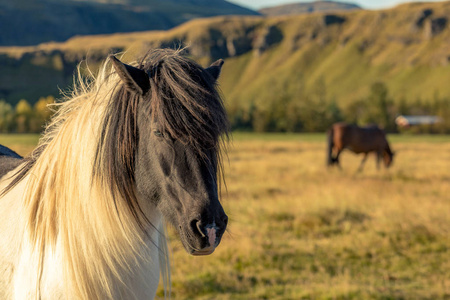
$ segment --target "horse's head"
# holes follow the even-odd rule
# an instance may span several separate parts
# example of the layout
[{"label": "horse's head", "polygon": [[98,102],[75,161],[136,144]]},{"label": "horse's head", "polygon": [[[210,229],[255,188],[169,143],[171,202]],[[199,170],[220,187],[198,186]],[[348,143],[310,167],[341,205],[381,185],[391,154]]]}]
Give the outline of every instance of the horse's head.
[{"label": "horse's head", "polygon": [[394,156],[394,152],[391,152],[390,150],[388,151],[384,151],[383,156],[383,160],[386,168],[388,168],[392,165]]},{"label": "horse's head", "polygon": [[193,255],[204,255],[211,254],[219,243],[227,225],[228,218],[219,202],[217,177],[220,166],[220,153],[221,135],[227,133],[228,125],[224,108],[215,86],[223,61],[217,61],[208,68],[204,69],[193,62],[178,56],[162,56],[158,54],[139,68],[123,64],[115,58],[111,58],[115,69],[129,94],[133,93],[139,97],[137,108],[137,132],[139,137],[136,142],[134,175],[139,201],[150,201],[161,211],[166,220],[177,229],[185,249]]}]

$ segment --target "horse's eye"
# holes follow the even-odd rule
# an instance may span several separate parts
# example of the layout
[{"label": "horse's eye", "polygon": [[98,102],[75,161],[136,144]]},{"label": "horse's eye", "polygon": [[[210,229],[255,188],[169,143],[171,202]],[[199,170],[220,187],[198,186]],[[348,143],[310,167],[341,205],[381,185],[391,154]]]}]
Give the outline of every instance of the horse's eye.
[{"label": "horse's eye", "polygon": [[163,135],[161,132],[162,131],[156,130],[153,131],[155,136],[160,137],[164,136]]}]

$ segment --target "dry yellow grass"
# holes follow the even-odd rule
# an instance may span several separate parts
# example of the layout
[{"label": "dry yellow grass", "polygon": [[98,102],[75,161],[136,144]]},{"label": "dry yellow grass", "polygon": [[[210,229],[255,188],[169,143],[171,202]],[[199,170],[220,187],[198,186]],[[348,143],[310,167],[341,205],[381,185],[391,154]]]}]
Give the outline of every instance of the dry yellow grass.
[{"label": "dry yellow grass", "polygon": [[[229,162],[226,167],[227,192],[223,193],[222,202],[230,218],[229,229],[215,253],[207,257],[192,257],[187,254],[176,236],[170,230],[172,255],[172,298],[177,299],[450,299],[450,137],[389,137],[393,148],[397,153],[393,167],[387,170],[376,171],[374,157],[369,158],[363,173],[355,173],[361,158],[346,151],[342,156],[343,171],[329,170],[325,167],[325,137],[321,135],[250,135],[236,134],[229,152]],[[6,144],[4,136],[0,136],[0,143]],[[21,153],[27,153],[24,147]]]},{"label": "dry yellow grass", "polygon": [[226,173],[228,191],[221,199],[230,218],[229,229],[220,246],[212,256],[199,258],[186,255],[176,237],[172,237],[173,260],[173,295],[175,299],[448,299],[450,295],[450,195],[450,138],[439,138],[430,142],[417,138],[394,140],[393,147],[398,153],[392,169],[376,171],[374,158],[368,159],[363,173],[355,173],[361,158],[348,152],[342,155],[343,172],[325,168],[325,137],[320,135],[316,139],[301,135],[278,139],[262,136],[248,140],[238,134],[229,154],[229,163]]}]

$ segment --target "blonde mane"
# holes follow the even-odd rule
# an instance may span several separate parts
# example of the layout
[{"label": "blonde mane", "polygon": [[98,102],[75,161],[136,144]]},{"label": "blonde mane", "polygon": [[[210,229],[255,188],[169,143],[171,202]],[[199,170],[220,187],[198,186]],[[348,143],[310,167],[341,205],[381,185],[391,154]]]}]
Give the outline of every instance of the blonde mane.
[{"label": "blonde mane", "polygon": [[[39,264],[36,275],[36,299],[41,297],[41,278],[44,268],[50,268],[44,263],[58,248],[61,252],[62,272],[65,296],[70,295],[70,299],[100,299],[121,297],[130,293],[127,286],[131,273],[139,262],[146,259],[148,250],[145,242],[156,237],[149,236],[147,230],[153,227],[151,215],[155,213],[147,204],[140,203],[134,185],[127,185],[125,195],[118,182],[105,178],[104,174],[109,174],[110,170],[101,170],[108,165],[97,162],[110,159],[105,152],[99,151],[98,141],[104,139],[113,124],[104,121],[109,107],[121,85],[119,78],[107,61],[101,68],[96,78],[91,77],[87,82],[81,77],[79,68],[74,90],[65,101],[57,105],[58,110],[42,137],[36,150],[25,161],[24,165],[6,191],[10,190],[21,181],[27,181],[27,186],[23,201],[25,216],[27,238],[34,254],[38,257]],[[156,230],[159,241],[151,240],[159,249],[164,286],[168,288],[170,280],[167,251],[164,229],[159,226]]]}]

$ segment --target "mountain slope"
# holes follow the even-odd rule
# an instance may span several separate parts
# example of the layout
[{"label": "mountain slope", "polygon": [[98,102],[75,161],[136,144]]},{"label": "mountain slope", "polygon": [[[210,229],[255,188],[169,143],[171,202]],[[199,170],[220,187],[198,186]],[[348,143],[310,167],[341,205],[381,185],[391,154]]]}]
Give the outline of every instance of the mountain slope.
[{"label": "mountain slope", "polygon": [[222,0],[167,0],[163,1],[157,0],[92,0],[88,1],[66,0],[24,0],[18,1],[0,0],[0,28],[2,32],[0,36],[0,45],[33,45],[50,41],[63,41],[75,35],[105,34],[119,32],[129,32],[160,29],[168,29],[194,18],[222,15],[254,15],[258,13]]},{"label": "mountain slope", "polygon": [[352,10],[358,10],[362,8],[355,4],[351,4],[347,3],[332,1],[313,1],[315,2],[300,3],[296,3],[283,5],[264,8],[259,10],[261,14],[269,16],[291,15],[300,14],[304,14],[316,12],[332,12]]},{"label": "mountain slope", "polygon": [[340,107],[346,107],[367,96],[373,83],[381,81],[385,83],[394,101],[428,101],[436,97],[450,97],[450,30],[449,26],[450,2],[435,3],[415,3],[381,11],[355,11],[344,13],[273,17],[219,17],[195,20],[168,31],[159,31],[97,36],[76,37],[64,43],[43,44],[37,47],[0,48],[0,96],[15,104],[21,97],[34,101],[40,96],[57,93],[57,86],[64,88],[70,84],[75,65],[88,54],[89,65],[94,66],[109,53],[128,49],[125,60],[152,47],[190,45],[190,54],[204,64],[224,57],[226,61],[220,81],[230,111],[247,111],[255,107],[269,111],[273,103],[281,101],[309,101],[307,96],[320,90],[330,99],[334,99]]}]

